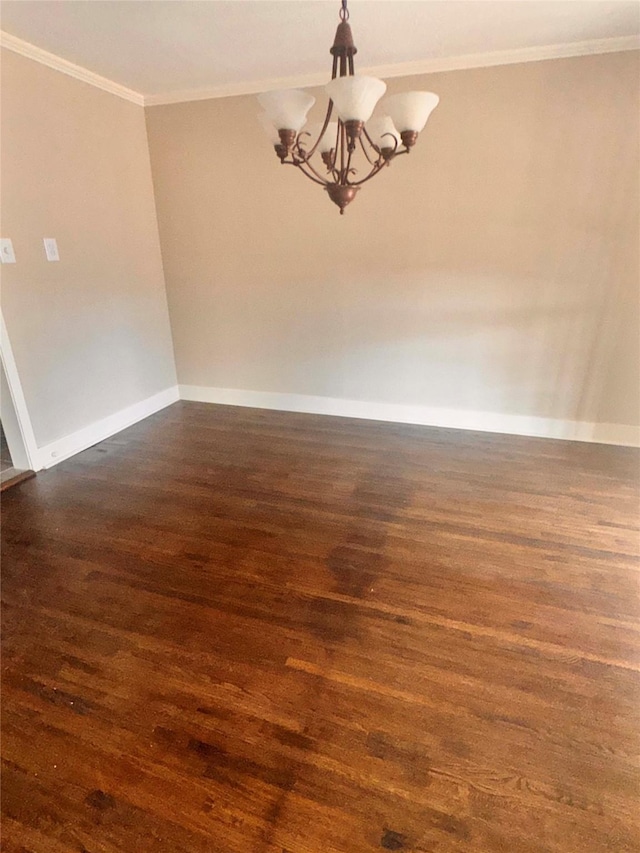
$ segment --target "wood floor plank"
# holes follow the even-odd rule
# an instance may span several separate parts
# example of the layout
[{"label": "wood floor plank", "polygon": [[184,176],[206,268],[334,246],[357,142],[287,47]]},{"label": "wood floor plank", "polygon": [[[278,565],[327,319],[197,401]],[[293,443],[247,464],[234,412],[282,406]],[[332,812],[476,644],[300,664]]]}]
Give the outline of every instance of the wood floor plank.
[{"label": "wood floor plank", "polygon": [[640,538],[640,453],[631,449],[186,403],[179,403],[4,494],[2,503],[3,609],[2,850],[12,853],[357,853],[393,850],[407,853],[633,853],[640,848],[640,629],[638,593]]}]

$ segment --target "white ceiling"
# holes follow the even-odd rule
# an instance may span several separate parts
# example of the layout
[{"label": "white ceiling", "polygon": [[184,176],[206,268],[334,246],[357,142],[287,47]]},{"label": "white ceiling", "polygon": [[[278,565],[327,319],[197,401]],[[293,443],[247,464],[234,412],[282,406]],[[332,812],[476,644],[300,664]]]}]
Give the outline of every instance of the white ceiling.
[{"label": "white ceiling", "polygon": [[[4,32],[147,97],[148,103],[205,92],[235,93],[269,88],[287,78],[309,84],[327,76],[330,63],[329,49],[338,20],[339,0],[27,0],[1,0],[0,24]],[[628,40],[640,33],[640,4],[606,0],[366,0],[350,0],[351,22],[359,52],[356,60],[360,70],[383,67],[390,77],[407,63],[449,60],[470,55],[524,51],[556,45],[577,45],[575,52],[598,52],[597,39]]]}]

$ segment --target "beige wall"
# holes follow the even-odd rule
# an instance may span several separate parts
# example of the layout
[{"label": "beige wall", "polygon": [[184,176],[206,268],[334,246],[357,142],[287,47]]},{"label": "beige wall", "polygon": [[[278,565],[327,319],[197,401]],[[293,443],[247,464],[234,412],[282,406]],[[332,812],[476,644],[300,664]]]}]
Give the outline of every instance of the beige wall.
[{"label": "beige wall", "polygon": [[[12,238],[18,263],[3,266],[2,307],[38,446],[54,441],[175,384],[175,370],[155,212],[143,108],[123,100],[8,51],[2,51],[1,236]],[[46,262],[42,241],[44,236],[57,238],[61,260],[55,263]]]},{"label": "beige wall", "polygon": [[638,306],[638,54],[624,53],[437,74],[389,82],[390,91],[428,87],[442,98],[414,152],[366,186],[342,218],[321,189],[278,163],[256,121],[257,104],[251,96],[148,108],[147,123],[179,381],[184,384],[282,392],[637,425],[640,405]]}]

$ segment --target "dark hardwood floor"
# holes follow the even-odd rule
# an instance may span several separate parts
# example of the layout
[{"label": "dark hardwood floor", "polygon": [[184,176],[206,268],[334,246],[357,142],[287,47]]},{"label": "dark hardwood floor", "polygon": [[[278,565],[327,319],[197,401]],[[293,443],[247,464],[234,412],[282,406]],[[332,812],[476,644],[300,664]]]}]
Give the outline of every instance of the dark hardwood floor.
[{"label": "dark hardwood floor", "polygon": [[370,853],[388,850],[406,853],[592,853],[639,850],[640,649],[638,587],[638,452],[629,449],[194,404],[179,403],[3,495],[3,852],[47,853]]}]

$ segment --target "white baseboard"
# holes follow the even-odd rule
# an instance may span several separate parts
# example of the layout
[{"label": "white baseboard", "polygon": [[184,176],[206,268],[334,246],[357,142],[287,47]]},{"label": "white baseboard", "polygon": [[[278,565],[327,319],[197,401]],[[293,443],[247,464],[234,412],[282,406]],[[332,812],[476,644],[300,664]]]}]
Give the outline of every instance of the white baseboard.
[{"label": "white baseboard", "polygon": [[640,447],[640,427],[618,424],[584,422],[519,415],[403,404],[372,402],[284,393],[251,391],[200,386],[179,385],[180,399],[186,400],[266,409],[338,416],[401,423],[549,438]]},{"label": "white baseboard", "polygon": [[38,469],[49,468],[136,423],[179,400],[178,386],[173,386],[91,424],[71,434],[38,449],[37,454]]}]

